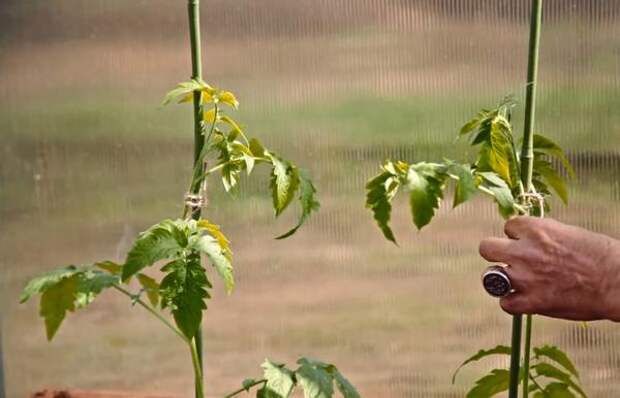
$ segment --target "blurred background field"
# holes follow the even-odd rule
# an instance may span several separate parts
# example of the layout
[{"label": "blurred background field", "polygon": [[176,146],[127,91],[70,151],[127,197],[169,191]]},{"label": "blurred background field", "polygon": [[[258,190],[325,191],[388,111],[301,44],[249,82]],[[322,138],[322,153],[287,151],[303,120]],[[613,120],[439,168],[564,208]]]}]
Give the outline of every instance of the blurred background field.
[{"label": "blurred background field", "polygon": [[[459,127],[482,106],[491,106],[508,93],[523,99],[527,48],[528,0],[296,0],[204,0],[203,5],[205,80],[235,92],[242,104],[236,118],[267,145],[295,160],[314,176],[323,208],[299,234],[284,242],[271,239],[295,222],[294,213],[274,222],[267,190],[267,175],[244,182],[240,194],[232,201],[213,182],[206,217],[223,226],[235,250],[237,290],[227,297],[218,285],[205,320],[207,395],[217,397],[236,388],[245,377],[260,375],[259,363],[266,357],[291,362],[299,353],[335,362],[368,397],[460,397],[485,365],[465,371],[452,387],[450,373],[473,350],[508,342],[510,320],[480,288],[479,275],[485,265],[477,255],[477,241],[484,236],[501,233],[501,223],[491,207],[478,201],[451,211],[445,202],[436,224],[416,234],[403,203],[398,204],[394,223],[400,248],[385,242],[364,207],[364,184],[386,157],[413,161],[443,157],[462,158],[467,143],[454,141]],[[38,388],[66,386],[160,392],[189,396],[193,388],[188,356],[174,336],[115,294],[105,294],[87,311],[70,316],[53,343],[47,344],[35,304],[17,305],[19,291],[31,275],[61,264],[78,264],[100,259],[122,260],[134,235],[162,217],[178,217],[191,165],[191,109],[183,106],[160,107],[163,93],[190,74],[184,0],[54,0],[5,0],[0,3],[0,309],[8,397],[21,397]],[[554,202],[554,217],[620,238],[620,0],[548,0],[545,8],[537,127],[568,150],[579,174],[571,189],[570,209]],[[535,325],[535,342],[560,344],[575,358],[591,397],[614,397],[620,389],[620,328],[610,323],[579,324],[539,319]]]}]

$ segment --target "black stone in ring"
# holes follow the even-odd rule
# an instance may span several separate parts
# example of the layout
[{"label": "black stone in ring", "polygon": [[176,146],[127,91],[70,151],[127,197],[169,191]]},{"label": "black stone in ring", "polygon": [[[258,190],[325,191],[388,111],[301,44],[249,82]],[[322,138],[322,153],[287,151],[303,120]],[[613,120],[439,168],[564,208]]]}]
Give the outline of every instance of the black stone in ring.
[{"label": "black stone in ring", "polygon": [[513,292],[512,284],[508,275],[502,266],[495,265],[487,268],[482,276],[482,282],[484,288],[488,294],[494,297],[504,297]]}]

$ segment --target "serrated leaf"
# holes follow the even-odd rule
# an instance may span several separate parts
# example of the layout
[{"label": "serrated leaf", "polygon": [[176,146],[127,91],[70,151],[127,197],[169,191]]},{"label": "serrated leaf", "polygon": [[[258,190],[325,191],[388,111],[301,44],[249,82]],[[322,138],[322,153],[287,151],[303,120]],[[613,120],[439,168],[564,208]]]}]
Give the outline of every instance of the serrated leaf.
[{"label": "serrated leaf", "polygon": [[234,286],[233,268],[229,257],[229,253],[226,247],[222,247],[219,241],[215,238],[209,235],[204,235],[199,237],[192,243],[192,247],[197,251],[206,255],[224,282],[226,291],[230,294]]},{"label": "serrated leaf", "polygon": [[490,398],[497,394],[507,390],[509,386],[510,372],[504,369],[494,369],[487,375],[476,381],[475,386],[467,393],[466,398]]},{"label": "serrated leaf", "polygon": [[297,362],[300,366],[295,373],[299,384],[302,388],[304,393],[304,398],[331,398],[334,392],[333,387],[333,377],[324,367],[320,366],[316,363],[305,358],[301,358]]},{"label": "serrated leaf", "polygon": [[267,381],[264,387],[276,396],[278,397],[287,398],[289,397],[295,385],[294,377],[293,373],[282,364],[278,364],[266,359],[261,366],[264,371],[264,377]]},{"label": "serrated leaf", "polygon": [[187,236],[177,226],[173,220],[165,220],[154,225],[140,234],[130,250],[127,256],[122,273],[122,279],[126,281],[147,266],[149,266],[160,260],[175,258],[187,243]]},{"label": "serrated leaf", "polygon": [[536,371],[537,376],[542,376],[550,379],[554,379],[560,382],[567,384],[584,398],[587,398],[587,396],[580,386],[575,383],[571,378],[571,375],[568,373],[551,364],[543,362],[539,362],[531,366],[531,370]]},{"label": "serrated leaf", "polygon": [[561,163],[570,176],[573,178],[575,177],[575,172],[570,162],[566,156],[562,148],[557,144],[549,138],[539,134],[534,134],[532,143],[535,153],[545,154],[549,156],[557,158]]},{"label": "serrated leaf", "polygon": [[579,374],[578,371],[566,353],[564,352],[556,346],[545,345],[541,347],[534,347],[533,349],[534,353],[537,358],[547,358],[559,364],[567,370],[573,375],[577,378],[579,378]]},{"label": "serrated leaf", "polygon": [[453,208],[467,201],[473,197],[477,191],[477,187],[475,181],[470,165],[464,164],[450,163],[448,166],[448,173],[452,176],[456,177],[456,183],[453,204]]},{"label": "serrated leaf", "polygon": [[239,103],[235,96],[232,92],[226,91],[221,91],[218,95],[219,102],[221,102],[226,104],[234,108],[234,109],[238,109],[239,105]]},{"label": "serrated leaf", "polygon": [[413,165],[409,168],[404,185],[405,189],[410,192],[410,206],[414,224],[420,229],[429,223],[434,215],[440,204],[443,197],[443,188],[446,176],[445,174],[441,174],[433,164],[421,162]]},{"label": "serrated leaf", "polygon": [[316,198],[316,189],[309,177],[303,172],[298,172],[299,182],[299,200],[301,208],[301,214],[298,222],[296,226],[287,232],[277,237],[276,239],[284,239],[292,235],[302,226],[312,213],[319,210],[320,204]]},{"label": "serrated leaf", "polygon": [[137,278],[147,295],[148,299],[152,306],[156,307],[159,302],[159,285],[154,279],[147,275],[142,273],[137,274]]},{"label": "serrated leaf", "polygon": [[209,295],[206,289],[210,284],[209,283],[204,269],[201,265],[199,256],[190,256],[184,261],[177,262],[175,267],[163,279],[160,286],[161,290],[162,308],[170,307],[176,324],[181,332],[190,340],[194,337],[202,320],[202,311],[207,308],[205,300]]},{"label": "serrated leaf", "polygon": [[75,304],[76,294],[79,282],[79,278],[78,273],[64,278],[59,281],[45,290],[41,296],[40,305],[40,316],[44,318],[46,329],[46,334],[48,341],[52,340],[66,316],[66,312],[75,310]]},{"label": "serrated leaf", "polygon": [[268,154],[273,166],[271,176],[270,185],[272,192],[273,207],[274,207],[276,216],[278,216],[286,209],[293,199],[295,194],[299,187],[299,174],[297,169],[289,162],[280,158],[274,154],[268,152]]},{"label": "serrated leaf", "polygon": [[[391,200],[396,193],[400,185],[399,180],[395,178],[391,173],[385,171],[370,180],[366,185],[366,208],[370,209],[373,213],[374,218],[386,239],[396,243],[396,240],[389,224],[391,216]],[[388,190],[388,184],[393,181],[394,185],[391,190]]]},{"label": "serrated leaf", "polygon": [[209,221],[205,219],[202,219],[197,222],[197,226],[202,229],[203,229],[213,236],[217,240],[225,255],[228,259],[232,261],[232,251],[230,247],[230,242],[226,236],[223,233],[218,225],[214,224]]},{"label": "serrated leaf", "polygon": [[219,119],[227,124],[231,127],[233,132],[236,132],[241,133],[243,130],[241,128],[233,119],[226,115],[222,115]]},{"label": "serrated leaf", "polygon": [[487,357],[494,355],[510,355],[511,351],[510,347],[501,345],[495,347],[487,350],[481,349],[475,354],[465,360],[455,371],[452,377],[452,384],[454,384],[457,375],[460,370],[465,366],[470,363],[475,362]]},{"label": "serrated leaf", "polygon": [[483,110],[481,111],[463,126],[460,130],[459,134],[460,136],[469,134],[476,130],[480,127],[481,123],[489,117],[489,113]]},{"label": "serrated leaf", "polygon": [[30,280],[22,292],[20,299],[20,303],[23,303],[30,299],[33,295],[42,293],[62,280],[73,275],[79,271],[77,267],[72,265],[71,265],[46,272]]},{"label": "serrated leaf", "polygon": [[176,98],[180,97],[179,103],[193,102],[193,93],[197,91],[201,92],[201,100],[203,103],[210,102],[214,99],[212,96],[216,90],[203,81],[193,79],[189,81],[179,83],[174,89],[169,91],[165,96],[162,105],[166,105],[173,101]]},{"label": "serrated leaf", "polygon": [[85,307],[93,301],[94,301],[95,297],[104,290],[120,282],[120,277],[106,272],[102,272],[92,267],[83,267],[80,273],[76,274],[78,277],[78,284],[76,294],[76,307],[81,308]]},{"label": "serrated leaf", "polygon": [[516,159],[512,158],[515,151],[509,124],[503,117],[498,116],[492,121],[491,125],[489,141],[490,149],[488,161],[493,171],[494,171],[511,186],[514,186],[513,181],[515,181],[517,176],[512,175],[513,167],[516,163]]},{"label": "serrated leaf", "polygon": [[266,387],[267,386],[264,386],[257,390],[256,398],[282,398],[282,397]]}]

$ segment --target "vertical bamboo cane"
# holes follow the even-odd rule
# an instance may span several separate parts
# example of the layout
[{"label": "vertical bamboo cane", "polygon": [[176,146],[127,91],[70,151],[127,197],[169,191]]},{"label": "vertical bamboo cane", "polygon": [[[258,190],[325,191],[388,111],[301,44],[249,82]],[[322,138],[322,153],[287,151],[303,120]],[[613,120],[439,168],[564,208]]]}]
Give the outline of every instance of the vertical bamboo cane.
[{"label": "vertical bamboo cane", "polygon": [[2,316],[0,313],[0,398],[5,398],[5,393],[4,372],[4,362],[3,358],[2,341]]},{"label": "vertical bamboo cane", "polygon": [[[533,158],[533,134],[535,118],[536,92],[540,35],[542,20],[542,0],[533,0],[531,10],[527,79],[523,144],[520,158],[521,162],[521,178],[526,193],[530,193],[532,186]],[[515,315],[513,319],[509,393],[509,398],[518,398],[518,392],[522,326],[522,315]],[[528,394],[530,348],[531,339],[532,319],[530,314],[526,316],[526,338],[524,364],[523,397],[527,398]]]},{"label": "vertical bamboo cane", "polygon": [[[188,0],[188,7],[189,27],[191,51],[192,71],[192,78],[198,80],[202,79],[201,41],[200,30],[200,0]],[[194,149],[193,162],[194,170],[198,165],[197,163],[201,161],[200,157],[204,144],[204,137],[202,129],[202,100],[200,92],[194,92],[193,104],[194,124]],[[196,375],[196,398],[203,398],[203,393],[202,389],[203,381],[203,354],[202,327],[199,327],[195,337],[195,349],[200,370]],[[192,183],[192,194],[198,194],[200,190],[200,184],[194,187]],[[199,209],[192,214],[193,219],[199,219],[201,215]]]},{"label": "vertical bamboo cane", "polygon": [[[525,116],[523,143],[521,158],[521,169],[522,181],[526,192],[530,192],[532,188],[533,156],[533,134],[535,122],[536,94],[538,71],[540,40],[542,21],[542,6],[543,0],[533,0],[531,12],[528,63]],[[532,321],[532,315],[526,315],[524,358],[523,398],[527,398],[529,393],[529,370],[531,343]]]}]

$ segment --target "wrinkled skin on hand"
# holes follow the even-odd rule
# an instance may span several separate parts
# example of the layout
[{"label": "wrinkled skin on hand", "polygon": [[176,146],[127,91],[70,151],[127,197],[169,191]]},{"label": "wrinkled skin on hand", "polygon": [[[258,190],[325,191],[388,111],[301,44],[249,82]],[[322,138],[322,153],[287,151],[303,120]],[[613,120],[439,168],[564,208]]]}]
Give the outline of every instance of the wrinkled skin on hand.
[{"label": "wrinkled skin on hand", "polygon": [[605,319],[620,321],[620,242],[607,236],[569,225],[550,219],[522,216],[509,219],[505,225],[506,238],[487,238],[480,242],[480,254],[488,261],[507,264],[506,270],[511,279],[515,292],[500,300],[501,307],[510,314],[538,314],[558,318],[583,321]]}]

